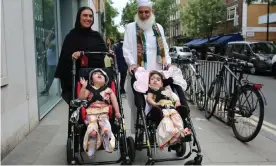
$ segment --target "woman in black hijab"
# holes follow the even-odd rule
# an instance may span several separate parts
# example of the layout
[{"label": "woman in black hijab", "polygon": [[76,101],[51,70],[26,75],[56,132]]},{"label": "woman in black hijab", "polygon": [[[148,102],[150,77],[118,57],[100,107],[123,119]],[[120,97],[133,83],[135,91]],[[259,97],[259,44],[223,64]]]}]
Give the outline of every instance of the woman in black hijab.
[{"label": "woman in black hijab", "polygon": [[[79,79],[78,73],[80,66],[80,51],[101,52],[107,52],[108,50],[104,41],[100,33],[91,29],[94,22],[93,14],[93,10],[88,7],[81,7],[78,12],[76,17],[75,28],[73,28],[65,38],[62,48],[60,56],[55,75],[55,77],[60,79],[62,91],[62,96],[65,101],[69,104],[69,103],[72,98],[72,66],[73,58],[77,60],[76,63],[76,83]],[[104,68],[104,55],[91,55],[94,57],[89,57],[88,64],[90,68]]]}]

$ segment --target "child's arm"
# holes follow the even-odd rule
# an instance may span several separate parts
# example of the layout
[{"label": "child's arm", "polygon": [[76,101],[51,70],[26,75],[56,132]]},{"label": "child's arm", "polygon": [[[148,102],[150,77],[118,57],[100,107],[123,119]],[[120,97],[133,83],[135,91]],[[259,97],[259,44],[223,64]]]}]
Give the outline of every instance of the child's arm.
[{"label": "child's arm", "polygon": [[82,87],[79,94],[78,98],[82,100],[88,99],[87,98],[89,94],[89,91],[84,87]]},{"label": "child's arm", "polygon": [[118,118],[117,115],[121,114],[120,113],[119,107],[116,96],[115,95],[111,89],[110,88],[111,91],[110,96],[113,108],[114,108],[116,114],[117,119]]},{"label": "child's arm", "polygon": [[147,96],[146,100],[150,105],[155,106],[158,104],[153,100],[153,94],[152,93],[148,93]]},{"label": "child's arm", "polygon": [[172,98],[175,102],[175,106],[177,107],[181,105],[179,97],[175,94],[177,93],[172,92]]},{"label": "child's arm", "polygon": [[78,98],[82,100],[88,99],[87,98],[89,94],[89,92],[86,88],[87,86],[87,82],[89,81],[85,80],[82,76],[80,79],[81,86],[82,85]]}]

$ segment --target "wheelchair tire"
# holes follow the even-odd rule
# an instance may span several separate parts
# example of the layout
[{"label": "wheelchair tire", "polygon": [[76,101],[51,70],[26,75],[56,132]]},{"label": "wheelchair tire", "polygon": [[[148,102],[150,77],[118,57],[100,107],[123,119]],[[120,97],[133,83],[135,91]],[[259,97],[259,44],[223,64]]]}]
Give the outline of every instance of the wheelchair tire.
[{"label": "wheelchair tire", "polygon": [[186,142],[182,142],[179,146],[179,147],[176,148],[176,155],[177,157],[181,157],[185,155],[186,151]]},{"label": "wheelchair tire", "polygon": [[71,145],[72,147],[71,140],[69,137],[67,140],[67,144],[66,147],[67,145],[66,151],[67,149],[67,164],[69,165],[73,164],[71,163],[73,159]]},{"label": "wheelchair tire", "polygon": [[128,154],[129,156],[131,161],[133,162],[135,159],[136,151],[135,147],[135,143],[134,139],[130,136],[128,138],[127,136],[126,142],[127,140]]}]

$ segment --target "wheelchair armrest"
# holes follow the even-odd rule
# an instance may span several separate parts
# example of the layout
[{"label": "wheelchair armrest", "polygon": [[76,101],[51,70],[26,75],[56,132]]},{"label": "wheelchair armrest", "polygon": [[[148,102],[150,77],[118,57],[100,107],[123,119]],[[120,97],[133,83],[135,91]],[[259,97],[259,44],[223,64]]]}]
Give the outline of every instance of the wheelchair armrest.
[{"label": "wheelchair armrest", "polygon": [[70,101],[70,106],[75,107],[79,107],[83,105],[85,108],[86,106],[88,101],[87,100],[75,99]]}]

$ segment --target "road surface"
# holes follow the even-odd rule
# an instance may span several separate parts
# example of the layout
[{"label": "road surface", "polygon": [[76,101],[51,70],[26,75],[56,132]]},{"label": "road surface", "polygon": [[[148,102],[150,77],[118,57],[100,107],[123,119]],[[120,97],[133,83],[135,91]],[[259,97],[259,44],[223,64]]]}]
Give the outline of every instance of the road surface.
[{"label": "road surface", "polygon": [[267,75],[268,74],[264,74],[262,75],[249,75],[248,80],[251,82],[255,83],[259,83],[263,84],[263,86],[262,91],[266,99],[267,103],[267,104],[265,107],[265,115],[264,120],[275,125],[276,125],[276,79],[271,76]]}]

